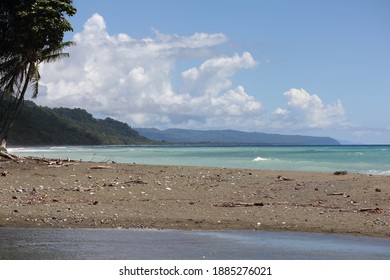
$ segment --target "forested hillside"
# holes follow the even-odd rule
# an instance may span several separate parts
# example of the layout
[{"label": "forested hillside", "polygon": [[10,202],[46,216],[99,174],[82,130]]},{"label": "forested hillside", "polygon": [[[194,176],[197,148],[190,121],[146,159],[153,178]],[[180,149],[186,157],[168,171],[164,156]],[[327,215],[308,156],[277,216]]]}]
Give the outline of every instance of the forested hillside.
[{"label": "forested hillside", "polygon": [[169,144],[212,145],[340,145],[338,141],[329,137],[315,137],[296,135],[269,134],[256,132],[246,132],[231,130],[212,130],[206,131],[178,129],[170,129],[164,130],[140,128],[133,129],[127,124],[110,118],[102,119],[96,119],[89,113],[82,109],[56,108],[52,109],[47,107],[38,106],[30,101],[26,101],[22,112],[11,131],[8,140],[8,145],[15,146],[50,145],[149,145]]},{"label": "forested hillside", "polygon": [[89,113],[82,109],[57,108],[53,109],[39,106],[30,101],[26,101],[22,113],[17,119],[8,139],[8,145],[16,146],[21,145],[113,145],[154,144],[156,142],[139,135],[139,133],[126,124],[109,118],[103,119],[96,119]]}]

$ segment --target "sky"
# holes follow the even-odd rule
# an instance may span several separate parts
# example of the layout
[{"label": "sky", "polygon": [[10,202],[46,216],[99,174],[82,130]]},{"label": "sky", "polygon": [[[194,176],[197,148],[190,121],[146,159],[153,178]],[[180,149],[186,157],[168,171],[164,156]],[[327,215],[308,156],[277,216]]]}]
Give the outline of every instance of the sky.
[{"label": "sky", "polygon": [[229,129],[275,133],[326,136],[358,144],[390,144],[390,1],[384,0],[289,0],[92,0],[74,0],[77,14],[70,18],[74,31],[66,34],[65,39],[74,41],[76,45],[66,50],[71,56],[59,62],[41,65],[40,94],[35,101],[39,106],[84,108],[98,118],[110,117],[127,123],[133,127],[179,128],[194,129]]}]

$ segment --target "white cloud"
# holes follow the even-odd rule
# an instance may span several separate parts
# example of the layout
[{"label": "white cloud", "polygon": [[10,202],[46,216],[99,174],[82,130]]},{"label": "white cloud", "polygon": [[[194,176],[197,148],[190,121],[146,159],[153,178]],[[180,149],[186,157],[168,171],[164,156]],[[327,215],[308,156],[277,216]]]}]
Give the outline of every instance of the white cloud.
[{"label": "white cloud", "polygon": [[[182,36],[157,33],[151,38],[135,39],[124,33],[114,36],[107,33],[106,24],[102,16],[95,14],[85,23],[83,31],[74,35],[75,46],[69,49],[70,57],[57,63],[42,65],[42,88],[40,97],[37,101],[41,104],[51,106],[82,107],[96,115],[104,117],[109,116],[128,122],[134,126],[173,126],[182,125],[192,121],[207,124],[210,117],[219,115],[244,116],[248,114],[261,113],[261,104],[245,92],[244,87],[239,85],[233,88],[232,78],[237,72],[258,65],[249,52],[238,55],[214,57],[209,58],[212,48],[226,42],[227,37],[219,32],[214,34],[196,33],[190,36]],[[178,60],[189,60],[200,57],[208,58],[198,67],[186,70],[179,77],[179,85],[173,85],[175,64]]]},{"label": "white cloud", "polygon": [[[226,128],[246,130],[258,130],[287,129],[291,131],[297,131],[305,129],[329,128],[345,124],[345,111],[340,100],[331,105],[327,105],[315,94],[311,95],[302,89],[291,89],[284,94],[286,102],[285,108],[278,108],[271,114],[265,115],[261,102],[247,92],[243,85],[233,83],[233,77],[239,72],[259,65],[249,52],[230,55],[214,55],[213,49],[227,41],[227,36],[220,33],[211,34],[198,33],[188,36],[181,36],[173,34],[162,34],[156,31],[154,37],[135,39],[126,34],[111,35],[107,33],[106,24],[102,16],[95,14],[85,23],[83,31],[74,35],[75,46],[69,49],[70,57],[56,63],[43,65],[42,70],[41,91],[37,103],[52,107],[82,107],[98,117],[112,117],[136,127],[177,127],[202,129],[209,128],[221,129]],[[203,62],[177,74],[176,63],[194,61],[203,60]]]},{"label": "white cloud", "polygon": [[257,65],[256,61],[253,58],[248,52],[244,52],[242,56],[235,54],[231,57],[223,57],[213,58],[206,61],[198,68],[192,68],[182,73],[182,78],[183,78],[187,89],[196,95],[202,95],[206,94],[212,96],[218,96],[223,91],[229,89],[232,85],[231,79],[239,70],[253,67]]},{"label": "white cloud", "polygon": [[285,101],[286,99],[287,109],[279,108],[273,112],[271,118],[272,126],[278,128],[286,127],[287,128],[293,126],[297,129],[309,128],[316,129],[335,127],[341,128],[346,126],[346,113],[341,101],[339,100],[334,104],[324,104],[320,97],[315,94],[311,95],[303,89],[295,89],[293,88],[284,93]]}]

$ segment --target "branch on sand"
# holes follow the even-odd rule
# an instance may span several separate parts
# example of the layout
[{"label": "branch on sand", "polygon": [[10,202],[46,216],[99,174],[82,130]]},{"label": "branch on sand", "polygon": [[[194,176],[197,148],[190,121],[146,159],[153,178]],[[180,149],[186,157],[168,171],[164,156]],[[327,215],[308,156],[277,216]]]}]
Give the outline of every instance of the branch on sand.
[{"label": "branch on sand", "polygon": [[0,158],[2,158],[10,160],[15,160],[19,159],[19,157],[15,155],[9,154],[8,152],[4,151],[0,151]]}]

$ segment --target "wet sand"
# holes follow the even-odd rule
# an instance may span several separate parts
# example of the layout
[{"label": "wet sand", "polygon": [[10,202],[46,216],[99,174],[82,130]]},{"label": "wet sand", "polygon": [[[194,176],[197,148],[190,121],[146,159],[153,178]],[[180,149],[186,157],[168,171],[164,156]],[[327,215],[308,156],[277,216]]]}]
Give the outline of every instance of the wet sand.
[{"label": "wet sand", "polygon": [[362,174],[343,174],[303,172],[196,167],[163,166],[127,164],[78,162],[55,160],[25,158],[16,160],[0,160],[0,227],[18,227],[137,228],[175,229],[194,230],[263,230],[337,233],[390,238],[390,176],[373,176]]}]

